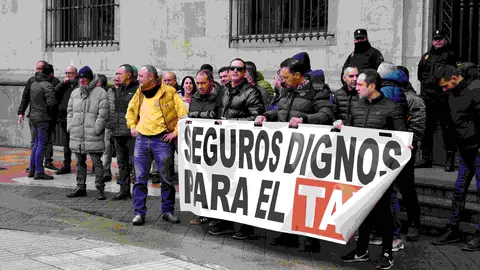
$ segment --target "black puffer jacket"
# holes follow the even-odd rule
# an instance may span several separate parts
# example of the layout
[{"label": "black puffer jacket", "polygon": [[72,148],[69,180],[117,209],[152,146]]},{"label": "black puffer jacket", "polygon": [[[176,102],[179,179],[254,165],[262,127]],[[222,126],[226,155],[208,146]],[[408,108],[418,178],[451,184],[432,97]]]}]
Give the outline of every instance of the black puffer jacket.
[{"label": "black puffer jacket", "polygon": [[31,84],[30,89],[30,120],[37,122],[47,122],[52,120],[52,108],[57,103],[54,92],[54,88],[49,79],[46,75],[40,74],[36,76],[35,81]]},{"label": "black puffer jacket", "polygon": [[278,109],[269,111],[264,114],[268,121],[288,122],[293,117],[304,117],[304,122],[303,123],[316,124],[332,124],[335,116],[333,105],[330,101],[330,91],[327,85],[322,83],[318,80],[312,83],[307,76],[306,81],[300,88],[293,90],[287,90],[287,94],[281,97],[278,103]]},{"label": "black puffer jacket", "polygon": [[418,65],[417,75],[418,79],[421,83],[421,96],[426,102],[430,101],[447,101],[448,94],[443,92],[441,88],[438,85],[435,76],[435,72],[439,67],[443,65],[447,65],[456,66],[458,59],[457,57],[451,48],[450,44],[448,44],[440,49],[436,49],[432,46],[428,52],[423,55]]},{"label": "black puffer jacket", "polygon": [[202,95],[197,91],[194,93],[190,102],[189,109],[188,117],[193,118],[214,119],[218,119],[218,111],[220,106],[222,86],[214,84],[214,90],[211,94],[207,95]]},{"label": "black puffer jacket", "polygon": [[453,89],[449,97],[449,104],[451,113],[455,126],[457,137],[458,138],[457,143],[459,151],[462,157],[467,158],[475,157],[480,146],[480,80],[472,78],[468,79],[464,79],[455,89]]},{"label": "black puffer jacket", "polygon": [[136,82],[132,82],[127,86],[122,85],[117,89],[111,88],[107,91],[107,95],[109,104],[109,120],[107,126],[109,128],[112,130],[112,136],[116,137],[121,136],[131,136],[131,132],[127,125],[125,116],[127,111],[128,105],[130,101],[134,95],[139,86],[139,83],[135,81]]},{"label": "black puffer jacket", "polygon": [[337,120],[341,120],[345,123],[348,123],[352,108],[353,104],[358,101],[358,94],[356,90],[349,91],[347,86],[345,83],[342,87],[334,92],[335,101],[336,117]]},{"label": "black puffer jacket", "polygon": [[387,98],[380,91],[380,95],[376,98],[370,101],[367,99],[359,99],[354,105],[352,109],[352,115],[348,125],[356,127],[364,128],[379,129],[401,131],[407,131],[404,117],[400,106]]},{"label": "black puffer jacket", "polygon": [[245,78],[242,83],[236,87],[232,87],[231,82],[225,85],[224,93],[222,96],[221,106],[219,116],[224,119],[246,120],[251,121],[255,119],[257,115],[262,115],[265,111],[265,107],[263,101],[261,92],[257,89],[249,84]]},{"label": "black puffer jacket", "polygon": [[58,120],[61,121],[65,121],[66,123],[67,114],[68,102],[71,94],[78,86],[78,79],[76,76],[75,78],[71,80],[66,83],[62,81],[55,88],[55,95],[58,102]]}]

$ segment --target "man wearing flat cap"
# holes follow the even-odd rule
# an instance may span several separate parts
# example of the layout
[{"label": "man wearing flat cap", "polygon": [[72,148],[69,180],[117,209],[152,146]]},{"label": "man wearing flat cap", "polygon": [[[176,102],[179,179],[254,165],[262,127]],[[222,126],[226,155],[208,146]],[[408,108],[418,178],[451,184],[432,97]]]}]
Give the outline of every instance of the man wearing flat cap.
[{"label": "man wearing flat cap", "polygon": [[426,125],[425,134],[420,147],[422,155],[422,159],[415,164],[415,168],[428,168],[432,167],[433,134],[437,127],[437,122],[439,122],[441,127],[444,144],[444,148],[446,152],[445,171],[454,171],[455,149],[455,132],[452,120],[449,114],[448,97],[448,93],[443,91],[436,82],[435,75],[435,71],[440,67],[447,65],[456,66],[458,59],[448,43],[445,31],[439,29],[434,31],[433,36],[432,45],[428,52],[423,55],[418,65],[418,79],[421,83],[421,91],[420,96],[424,99],[426,107]]},{"label": "man wearing flat cap", "polygon": [[372,69],[377,70],[378,66],[384,61],[383,55],[375,48],[369,43],[367,30],[363,29],[358,29],[354,31],[354,50],[347,58],[342,68],[341,80],[343,84],[343,71],[349,66],[356,66],[360,74],[363,69]]}]

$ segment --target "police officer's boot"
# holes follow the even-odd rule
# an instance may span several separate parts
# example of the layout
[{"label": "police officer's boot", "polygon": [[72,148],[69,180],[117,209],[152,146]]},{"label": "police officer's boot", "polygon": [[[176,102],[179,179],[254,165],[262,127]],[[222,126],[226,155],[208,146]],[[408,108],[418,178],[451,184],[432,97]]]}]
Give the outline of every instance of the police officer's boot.
[{"label": "police officer's boot", "polygon": [[446,159],[445,166],[444,170],[447,172],[453,172],[454,170],[455,152],[453,151],[447,151],[446,154]]},{"label": "police officer's boot", "polygon": [[415,168],[431,168],[432,166],[432,161],[430,156],[430,152],[428,151],[422,150],[422,158],[420,161],[415,164]]}]

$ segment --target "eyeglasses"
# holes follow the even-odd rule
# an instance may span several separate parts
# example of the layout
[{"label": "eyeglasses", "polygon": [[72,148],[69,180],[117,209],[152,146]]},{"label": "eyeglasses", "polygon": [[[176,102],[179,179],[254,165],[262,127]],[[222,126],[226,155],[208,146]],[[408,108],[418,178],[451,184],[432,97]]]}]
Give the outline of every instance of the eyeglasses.
[{"label": "eyeglasses", "polygon": [[244,67],[234,66],[230,66],[229,69],[231,71],[238,70],[236,71],[241,72],[245,70],[245,69]]}]

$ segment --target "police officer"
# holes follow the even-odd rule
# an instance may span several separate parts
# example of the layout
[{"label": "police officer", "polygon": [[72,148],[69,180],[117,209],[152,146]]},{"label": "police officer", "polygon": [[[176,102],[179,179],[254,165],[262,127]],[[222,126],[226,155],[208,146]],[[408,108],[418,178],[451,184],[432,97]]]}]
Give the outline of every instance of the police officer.
[{"label": "police officer", "polygon": [[357,29],[354,33],[354,51],[349,55],[342,68],[342,72],[341,77],[342,84],[344,83],[343,78],[343,71],[349,66],[356,66],[359,72],[365,69],[377,69],[378,67],[384,60],[383,56],[380,51],[370,45],[368,38],[367,30],[363,29]]},{"label": "police officer", "polygon": [[446,154],[445,171],[454,171],[455,143],[455,133],[452,120],[449,113],[448,100],[448,94],[443,92],[436,82],[435,76],[435,71],[441,66],[448,65],[455,66],[458,60],[450,45],[446,39],[446,33],[442,30],[436,30],[433,36],[432,45],[429,51],[422,56],[418,66],[418,79],[421,83],[421,97],[424,99],[426,107],[426,124],[425,135],[422,141],[421,146],[422,159],[414,166],[417,168],[431,168],[432,162],[433,134],[437,126],[439,120],[442,133]]}]

